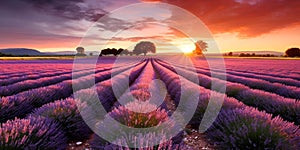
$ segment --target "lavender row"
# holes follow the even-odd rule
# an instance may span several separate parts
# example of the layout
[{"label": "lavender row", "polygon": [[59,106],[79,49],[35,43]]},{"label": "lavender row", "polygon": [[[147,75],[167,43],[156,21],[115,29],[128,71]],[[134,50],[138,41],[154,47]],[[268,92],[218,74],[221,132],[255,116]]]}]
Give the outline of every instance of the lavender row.
[{"label": "lavender row", "polygon": [[[149,62],[146,66],[145,67],[141,74],[130,87],[118,100],[114,105],[115,108],[121,106],[121,102],[123,106],[124,105],[130,102],[138,101],[143,102],[147,102],[151,104],[158,105],[156,106],[166,110],[166,111],[170,111],[166,104],[164,100],[170,97],[166,97],[168,91],[164,91],[164,85],[157,80],[156,79],[158,78],[153,68],[152,63]],[[148,61],[151,61],[151,59],[148,59]],[[169,114],[172,112],[168,112]]]},{"label": "lavender row", "polygon": [[[168,133],[173,128],[174,124],[169,118],[166,110],[158,107],[155,103],[151,103],[149,97],[150,99],[149,83],[156,77],[151,63],[148,63],[140,75],[130,87],[130,91],[128,90],[121,96],[114,108],[108,115],[121,123],[126,125],[130,127],[141,128],[145,128],[154,127],[164,122],[168,122],[166,127],[161,131],[163,129],[154,130],[157,132],[163,132],[166,138]],[[127,148],[136,144],[137,143],[141,144],[148,149],[154,148],[149,144],[156,140],[159,140],[160,136],[150,136],[145,133],[139,134],[139,138],[133,133],[129,135],[123,134],[121,138],[118,133],[122,132],[122,128],[115,126],[111,126],[109,130],[101,131],[108,135],[115,138],[111,140],[121,140],[123,145],[128,145],[123,148]],[[105,142],[98,136],[94,135],[91,143],[91,147],[95,149],[116,148],[121,148],[120,146],[113,146],[113,144]],[[170,140],[166,143],[158,144],[163,148],[172,148],[173,149],[186,148],[182,143],[181,145],[182,140],[181,136],[175,136]],[[131,140],[122,141],[122,137]],[[152,97],[159,93],[151,93]],[[142,142],[143,140],[148,142],[147,144]],[[137,141],[133,142],[133,139],[137,139]],[[119,101],[124,105],[120,105]],[[138,113],[142,111],[146,113]],[[128,96],[132,95],[133,97]]]},{"label": "lavender row", "polygon": [[[3,148],[3,149],[7,149],[9,147],[13,147],[21,149],[25,149],[32,148],[34,149],[39,148],[43,148],[43,144],[46,144],[45,141],[50,142],[46,139],[52,138],[52,142],[50,146],[48,145],[44,148],[65,149],[67,145],[67,141],[79,139],[85,139],[91,134],[90,130],[82,119],[80,114],[78,110],[81,109],[84,110],[88,110],[86,106],[83,102],[81,106],[77,109],[76,103],[81,103],[78,100],[77,102],[73,99],[69,98],[65,100],[57,101],[44,105],[38,109],[37,109],[30,115],[28,119],[22,119],[21,121],[26,122],[30,122],[34,123],[36,122],[33,118],[44,118],[39,120],[42,125],[49,127],[47,131],[53,134],[48,136],[48,132],[45,135],[45,137],[39,137],[39,140],[31,139],[31,135],[36,136],[34,131],[39,129],[42,126],[38,126],[39,128],[34,127],[27,129],[23,127],[15,126],[20,120],[18,119],[10,121],[1,125],[0,132],[3,130],[7,130],[5,133],[1,134],[3,137],[0,136],[0,139],[8,139],[3,141],[5,142],[0,144]],[[113,95],[111,88],[109,88],[110,80],[107,80],[96,84],[97,91],[100,95],[104,96],[103,94]],[[5,129],[10,125],[10,129],[16,129],[12,131],[17,130],[17,133],[10,133],[12,132]],[[32,133],[27,137],[26,141],[23,141],[24,137],[28,131]],[[119,78],[125,77],[122,71],[126,70],[122,70]],[[133,73],[136,77],[139,70],[137,69]],[[90,93],[83,97],[87,98],[92,95]],[[47,119],[47,123],[41,122],[45,118],[46,121]],[[108,101],[113,101],[113,99],[105,99]],[[86,90],[81,90],[80,92],[86,92]],[[36,143],[39,143],[39,145],[32,145]],[[126,71],[127,75],[131,72]],[[64,134],[60,131],[63,131],[67,134]],[[50,98],[55,98],[54,96]]]},{"label": "lavender row", "polygon": [[[217,99],[225,98],[224,99],[224,100],[222,108],[228,109],[235,108],[242,108],[247,107],[242,103],[233,98],[228,97],[224,94],[213,91],[202,87],[190,81],[182,76],[175,73],[170,69],[169,68],[162,65],[156,61],[153,62],[154,66],[155,70],[156,70],[167,87],[168,92],[171,94],[172,99],[174,99],[176,106],[178,106],[180,102],[181,99],[186,101],[187,107],[189,103],[188,100],[196,97],[197,96],[192,94],[200,91],[199,102],[198,100],[198,105],[204,105],[200,107],[202,107],[207,105],[210,97],[213,101],[219,102],[223,102]],[[197,116],[200,118],[192,118],[196,120],[192,120],[191,123],[194,124],[193,121],[197,122],[197,120],[201,120],[202,116]],[[186,72],[187,74],[190,72]]]},{"label": "lavender row", "polygon": [[[24,91],[40,87],[58,83],[63,81],[72,79],[72,74],[68,73],[70,74],[64,74],[60,76],[48,77],[40,78],[36,80],[28,80],[21,82],[20,82],[6,86],[4,86],[0,87],[0,96],[8,96]],[[80,72],[75,74],[75,78],[76,76],[78,77],[85,76],[93,73],[94,72],[90,70],[88,71]],[[105,71],[109,69],[105,68],[102,70],[99,71]]]},{"label": "lavender row", "polygon": [[[240,72],[245,72],[255,74],[270,76],[285,78],[290,78],[298,80],[300,80],[300,79],[299,75],[295,74],[291,74],[290,72],[299,72],[298,61],[296,60],[278,60],[258,59],[224,59],[226,64],[226,67],[231,70],[237,70]],[[238,64],[240,65],[235,65]]]},{"label": "lavender row", "polygon": [[[268,74],[262,74],[256,71],[257,72],[251,72],[243,71],[236,69],[230,69],[230,67],[228,67],[228,60],[225,60],[226,66],[226,73],[229,74],[246,77],[252,78],[265,80],[274,83],[281,83],[287,85],[293,86],[300,87],[299,77],[298,76],[299,79],[297,79],[289,77],[284,76],[275,72],[272,72],[272,76],[271,76]],[[186,66],[189,67],[196,67],[197,69],[201,69],[209,71],[219,72],[223,73],[224,71],[225,70],[220,70],[211,66],[206,66],[207,61],[201,62],[200,61],[201,65],[197,64],[200,63],[196,61],[193,66]],[[178,64],[175,62],[181,61],[177,59],[183,59],[181,58],[168,58],[168,62],[173,62],[174,64]],[[222,62],[218,62],[218,60],[207,60],[209,62],[213,65],[217,65],[217,63],[224,63],[223,61],[219,60]],[[243,66],[242,64],[238,66]],[[271,71],[269,70],[268,70],[269,72]],[[292,70],[287,70],[290,71]]]},{"label": "lavender row", "polygon": [[[89,116],[85,122],[91,122],[94,124],[98,121],[103,119],[105,114],[112,109],[113,105],[116,100],[113,89],[112,88],[112,84],[118,84],[117,86],[120,91],[121,92],[126,90],[126,86],[119,83],[129,78],[133,80],[130,80],[129,83],[133,83],[135,78],[138,77],[146,62],[139,64],[132,68],[132,70],[128,70],[121,72],[113,77],[113,79],[107,80],[97,83],[94,87],[86,89],[80,90],[74,93],[74,97],[77,99],[69,98],[65,100],[71,101],[72,105],[57,105],[57,109],[64,110],[59,113],[54,114],[52,110],[54,104],[48,104],[36,110],[33,114],[38,115],[46,116],[51,118],[62,124],[63,124],[64,130],[67,134],[70,140],[78,139],[85,140],[90,136],[91,132],[86,128],[88,126],[84,122],[80,116],[82,115]],[[70,107],[74,108],[74,105],[77,105],[78,110],[71,109],[74,114],[75,115],[71,116],[65,115],[70,113]],[[59,104],[64,103],[65,99],[61,101],[53,102]],[[100,105],[104,107],[104,111],[98,108]],[[114,79],[120,82],[113,83]],[[76,121],[71,121],[75,119],[73,116],[77,118]],[[94,126],[89,126],[90,128],[94,129]],[[74,132],[75,129],[81,132]],[[49,112],[45,114],[41,112]],[[63,115],[65,117],[59,117]],[[69,119],[70,121],[65,122]],[[73,127],[73,129],[70,128]]]},{"label": "lavender row", "polygon": [[[123,102],[123,104],[127,103],[131,101],[134,101],[135,99],[141,101],[145,101],[149,100],[150,96],[150,94],[149,87],[152,80],[154,79],[155,75],[151,63],[150,64],[148,60],[147,62],[148,62],[141,73],[135,80],[130,87],[124,94],[120,96],[118,102]],[[117,106],[119,106],[122,104],[118,103]],[[129,96],[132,95],[133,95],[133,97]]]},{"label": "lavender row", "polygon": [[[300,89],[297,87],[292,86],[288,86],[278,83],[273,83],[263,80],[259,79],[247,78],[233,75],[221,73],[215,72],[213,72],[213,77],[218,78],[222,80],[222,77],[226,76],[226,80],[231,82],[234,83],[240,83],[247,86],[251,88],[257,89],[277,94],[288,98],[299,99],[300,99]],[[211,76],[212,73],[203,69],[198,69],[200,68],[196,69],[197,73],[203,74],[209,76]],[[183,67],[186,69],[191,71],[192,69],[188,67],[181,66],[179,67]]]},{"label": "lavender row", "polygon": [[[62,130],[65,136],[64,138],[58,136],[58,138],[66,139],[62,145],[66,145],[68,142],[76,140],[87,140],[92,133],[91,129],[87,125],[81,116],[80,111],[86,111],[91,112],[89,106],[84,103],[78,99],[71,98],[67,98],[63,100],[59,100],[46,104],[41,107],[36,109],[30,114],[26,117],[30,118],[34,117],[39,118],[44,118],[48,120],[51,120],[56,123],[58,127],[57,130]],[[107,93],[111,88],[108,87],[108,83],[110,83],[110,80],[106,80],[101,82],[100,82],[95,85],[97,88],[100,96],[104,91],[104,86]],[[126,71],[127,75],[130,73],[132,74],[129,76],[138,76],[139,71],[143,68],[143,64],[141,64],[136,66],[137,69],[134,69],[132,72]],[[124,77],[124,72],[120,72],[119,76]],[[87,90],[81,90],[76,93],[83,92]],[[86,97],[87,96],[92,96],[88,94],[88,95],[84,96],[84,98],[88,98]],[[30,143],[35,141],[26,141]],[[26,147],[26,142],[23,146]],[[12,143],[16,145],[19,143]],[[45,137],[46,139],[50,137]],[[15,134],[18,135],[18,133]],[[23,137],[18,137],[21,138]]]},{"label": "lavender row", "polygon": [[55,84],[61,82],[65,80],[69,80],[73,78],[78,78],[83,76],[87,76],[96,73],[109,70],[111,68],[107,67],[95,71],[93,70],[81,71],[73,73],[64,74],[59,76],[47,77],[40,78],[35,80],[27,80],[10,85],[6,86],[1,86],[0,89],[0,96],[8,96],[24,91],[36,88],[50,85]]},{"label": "lavender row", "polygon": [[[9,77],[2,80],[0,80],[0,86],[7,86],[7,85],[16,83],[21,81],[28,80],[37,79],[45,77],[59,76],[61,75],[74,73],[72,71],[68,71],[65,69],[63,69],[59,71],[57,70],[53,70],[45,72],[35,74],[31,75],[22,76],[16,77]],[[88,69],[85,68],[85,69],[73,71],[76,72],[88,70],[92,70],[90,68]]]},{"label": "lavender row", "polygon": [[[296,79],[284,77],[279,77],[278,75],[274,76],[264,75],[263,74],[257,75],[260,73],[253,73],[255,72],[250,73],[244,72],[239,71],[226,68],[226,73],[238,76],[248,77],[249,78],[260,79],[274,83],[281,83],[286,85],[300,87],[300,81]],[[208,70],[210,69],[199,67],[197,67],[203,69],[210,71]],[[213,69],[213,71],[219,72],[218,71],[220,70]]]},{"label": "lavender row", "polygon": [[[29,77],[33,75],[40,74],[48,72],[48,73],[60,71],[72,71],[73,64],[71,62],[70,64],[66,63],[50,63],[45,64],[41,62],[37,64],[24,64],[22,63],[17,65],[15,64],[6,64],[1,66],[3,73],[4,72],[1,76],[0,74],[0,79],[5,79],[17,77],[24,77],[29,76]],[[78,64],[76,69],[78,70],[82,69],[81,70],[87,69],[86,64]],[[12,73],[8,73],[12,71],[15,71]],[[104,64],[105,67],[108,64]],[[3,69],[4,68],[9,68],[7,69]],[[22,71],[24,72],[20,72],[20,70]],[[103,64],[99,65],[102,66],[102,65]]]},{"label": "lavender row", "polygon": [[[22,78],[28,76],[28,77],[33,76],[37,74],[38,74],[56,71],[62,71],[66,69],[53,69],[55,70],[51,69],[53,70],[48,69],[50,70],[45,69],[41,71],[33,71],[25,70],[21,68],[19,68],[19,72],[20,70],[24,70],[24,72],[21,72],[12,74],[8,74],[0,75],[0,80],[1,82],[6,80],[10,78],[19,78],[17,77]],[[5,72],[5,70],[3,71],[2,69],[1,71]]]},{"label": "lavender row", "polygon": [[265,74],[253,72],[243,71],[244,72],[236,70],[228,69],[230,74],[240,75],[240,74],[247,77],[258,78],[266,80],[272,82],[277,82],[282,83],[288,85],[296,86],[300,87],[300,82],[299,84],[300,78],[287,76],[283,76],[277,73],[273,72],[271,73],[275,73],[271,75],[269,74]]},{"label": "lavender row", "polygon": [[[298,80],[299,82],[300,78],[300,77],[295,75],[292,76],[279,74],[274,72],[272,72],[272,74],[260,71],[260,72],[249,71],[247,70],[239,71],[239,69],[238,72],[240,72],[252,74],[259,74],[260,76],[269,77],[267,76],[276,77],[274,78],[279,77],[284,79],[285,78],[290,78],[296,80]],[[230,69],[228,70],[237,71],[237,70],[236,70]]]},{"label": "lavender row", "polygon": [[[259,90],[251,89],[246,86],[241,84],[228,82],[218,79],[209,77],[204,75],[198,74],[199,85],[211,90],[212,82],[214,82],[216,87],[213,90],[225,88],[222,86],[226,85],[226,94],[231,97],[233,97],[243,102],[244,104],[258,108],[260,110],[264,110],[269,113],[273,114],[275,116],[279,115],[285,120],[293,122],[298,125],[300,124],[300,101],[297,101],[294,99],[285,98],[275,94],[269,93]],[[190,74],[195,74],[192,72],[187,70],[181,69],[185,74],[183,75],[185,78],[189,78]],[[174,71],[171,67],[160,61],[159,63],[164,66]]]},{"label": "lavender row", "polygon": [[[16,117],[24,117],[27,113],[31,112],[33,108],[39,107],[56,99],[61,99],[69,97],[72,93],[82,89],[88,88],[101,81],[109,79],[111,76],[111,70],[107,70],[109,71],[102,72],[95,74],[83,77],[73,80],[66,80],[62,82],[57,84],[39,88],[23,92],[12,96],[4,97],[0,98],[0,108],[1,106],[0,115],[0,122],[3,122],[9,119]],[[127,66],[125,67],[119,68],[115,70],[116,74],[126,70],[132,66]]]},{"label": "lavender row", "polygon": [[[119,73],[109,80],[104,81],[97,84],[96,85],[95,87],[78,91],[78,92],[74,93],[75,97],[79,99],[83,102],[86,102],[88,105],[93,106],[93,103],[98,103],[99,100],[106,111],[110,111],[112,109],[113,105],[119,97],[121,95],[125,92],[130,84],[132,84],[139,75],[147,63],[146,61],[144,62],[139,64],[132,68],[132,70],[127,70]],[[126,84],[123,83],[126,83],[126,81],[130,82]]]},{"label": "lavender row", "polygon": [[[3,72],[0,73],[0,76],[5,75],[14,75],[18,74],[20,68],[19,67],[21,66],[17,65],[6,64],[2,64],[0,65],[1,67]],[[25,68],[31,72],[34,71],[44,71],[46,70],[41,68],[43,67],[34,68],[30,66],[28,66]],[[61,68],[55,68],[58,69],[63,69]]]},{"label": "lavender row", "polygon": [[[16,77],[28,76],[41,73],[55,71],[62,71],[67,69],[63,67],[54,66],[50,65],[52,66],[35,66],[29,69],[27,65],[25,69],[24,66],[16,66],[12,65],[14,66],[9,66],[9,69],[5,70],[1,70],[4,72],[0,75],[0,79],[4,79]],[[20,70],[24,70],[24,72],[20,73]],[[7,67],[7,65],[4,66]],[[13,72],[10,71],[14,70],[13,71]]]},{"label": "lavender row", "polygon": [[[225,96],[222,108],[217,118],[205,133],[206,135],[223,149],[253,149],[258,147],[268,149],[287,149],[285,148],[296,149],[299,145],[299,127],[291,123],[284,121],[279,117],[271,118],[273,116],[244,105],[236,100]],[[214,111],[212,110],[206,110],[209,101],[220,102],[220,98],[223,98],[222,94],[205,89],[185,79],[180,77],[172,71],[156,63],[154,67],[160,75],[160,76],[166,84],[168,90],[175,101],[179,101],[180,97],[180,92],[189,99],[194,98],[189,95],[183,94],[186,92],[181,90],[186,83],[191,89],[189,90],[200,90],[201,92],[196,112],[193,117],[190,123],[197,128],[201,121],[205,111]]]}]

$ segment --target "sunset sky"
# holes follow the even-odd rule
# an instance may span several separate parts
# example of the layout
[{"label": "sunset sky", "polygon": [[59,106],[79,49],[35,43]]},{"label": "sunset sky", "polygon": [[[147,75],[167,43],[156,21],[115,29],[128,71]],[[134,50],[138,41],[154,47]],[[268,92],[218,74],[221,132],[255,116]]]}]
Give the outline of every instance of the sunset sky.
[{"label": "sunset sky", "polygon": [[[135,0],[29,0],[5,0],[0,2],[0,31],[2,35],[0,37],[0,48],[14,48],[21,47],[37,49],[44,52],[57,51],[65,51],[74,50],[79,45],[84,46],[88,50],[97,50],[104,47],[118,47],[132,49],[135,44],[142,40],[146,40],[153,41],[157,46],[157,52],[173,52],[172,49],[180,48],[183,52],[194,48],[192,39],[206,41],[209,47],[208,52],[216,52],[217,46],[223,52],[249,50],[257,51],[268,50],[283,52],[290,47],[300,47],[300,42],[299,38],[300,32],[300,1],[296,0],[218,0],[214,1],[202,0],[145,0],[143,1]],[[176,5],[171,7],[152,4],[155,3],[166,3]],[[192,16],[196,16],[203,25],[191,21]],[[190,14],[191,18],[182,13],[180,8],[187,10],[185,13]],[[206,26],[212,34],[210,36],[205,30]],[[184,32],[175,27],[182,27]],[[145,4],[136,4],[141,2]],[[175,6],[178,6],[178,11]]]}]

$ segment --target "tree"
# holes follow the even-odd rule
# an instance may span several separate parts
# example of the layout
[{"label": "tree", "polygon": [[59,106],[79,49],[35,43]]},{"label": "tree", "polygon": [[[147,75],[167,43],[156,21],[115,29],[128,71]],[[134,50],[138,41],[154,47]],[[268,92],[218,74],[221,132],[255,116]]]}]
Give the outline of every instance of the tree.
[{"label": "tree", "polygon": [[112,48],[107,48],[102,50],[101,51],[100,56],[113,54],[113,55],[117,56],[118,54],[118,50],[115,48],[110,49]]},{"label": "tree", "polygon": [[148,52],[156,53],[156,48],[154,44],[154,43],[147,41],[142,41],[137,44],[136,45],[134,48],[133,53],[137,55],[142,54],[142,52],[145,56]]},{"label": "tree", "polygon": [[123,50],[123,48],[119,48],[117,52],[117,55],[123,55],[124,48]]},{"label": "tree", "polygon": [[289,48],[289,49],[285,51],[287,52],[285,52],[288,57],[298,57],[296,56],[300,57],[300,49],[298,48]]},{"label": "tree", "polygon": [[77,47],[76,50],[77,51],[76,56],[86,56],[85,51],[86,50],[82,47]]},{"label": "tree", "polygon": [[233,56],[233,52],[229,52],[228,55],[229,56]]},{"label": "tree", "polygon": [[195,45],[195,50],[192,52],[197,55],[202,55],[203,53],[203,52],[207,51],[208,46],[207,43],[201,40],[200,40],[196,42]]},{"label": "tree", "polygon": [[245,57],[247,55],[245,53],[241,53],[240,52],[239,57]]}]

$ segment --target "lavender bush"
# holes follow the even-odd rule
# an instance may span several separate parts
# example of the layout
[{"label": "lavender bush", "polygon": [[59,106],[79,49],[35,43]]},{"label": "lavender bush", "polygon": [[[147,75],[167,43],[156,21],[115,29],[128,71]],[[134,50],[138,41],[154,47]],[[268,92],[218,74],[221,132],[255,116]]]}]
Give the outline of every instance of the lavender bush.
[{"label": "lavender bush", "polygon": [[[90,129],[85,123],[80,114],[80,113],[77,108],[75,99],[69,98],[68,99],[56,101],[52,103],[47,104],[35,110],[32,114],[34,116],[41,116],[55,120],[55,121],[61,125],[63,130],[66,132],[66,136],[71,140],[84,140],[88,138],[91,134],[92,133]],[[79,102],[76,103],[79,104]]]},{"label": "lavender bush", "polygon": [[202,120],[204,113],[210,110],[207,110],[207,106],[209,101],[211,101],[217,103],[218,103],[220,99],[224,97],[224,101],[221,110],[228,110],[238,108],[242,108],[246,107],[243,103],[239,102],[235,99],[224,96],[222,94],[215,92],[207,90],[200,90],[202,91],[200,96],[199,98],[199,102],[197,106],[197,108],[192,118],[189,123],[193,128],[197,129],[199,126]]},{"label": "lavender bush", "polygon": [[[121,106],[112,110],[107,116],[108,116],[122,124],[127,127],[138,128],[142,129],[145,128],[149,129],[150,133],[140,130],[134,132],[128,131],[123,127],[116,124],[109,118],[105,118],[103,122],[99,122],[96,127],[101,134],[109,136],[109,139],[114,141],[119,140],[126,141],[126,144],[131,147],[134,146],[135,139],[142,140],[148,140],[148,144],[159,142],[154,140],[160,140],[161,138],[170,139],[173,137],[170,137],[171,131],[178,130],[175,125],[175,122],[169,119],[167,112],[162,109],[157,108],[157,106],[149,103],[142,103],[135,101],[126,104],[125,106]],[[93,143],[97,148],[97,145],[103,146],[102,142],[94,142]],[[139,143],[144,146],[147,143]],[[142,113],[146,111],[148,113]]]},{"label": "lavender bush", "polygon": [[[266,92],[259,90],[252,89],[244,85],[236,83],[227,82],[227,84],[226,90],[226,94],[235,98],[239,100],[245,104],[249,106],[253,106],[272,114],[276,115],[280,115],[283,118],[288,121],[291,121],[298,125],[300,120],[299,114],[300,110],[300,102],[294,99],[286,98],[283,97],[275,94]],[[211,86],[207,86],[207,84],[202,84],[207,82],[208,81],[213,81],[218,84],[223,85],[219,83],[221,83],[226,84],[226,81],[221,80],[216,78],[211,78],[207,76],[199,74],[198,73],[199,78],[199,82],[200,86],[202,86],[210,90]],[[186,70],[185,70],[185,74],[182,76],[187,77],[193,72]],[[167,68],[169,67],[165,64],[160,62],[161,65]],[[168,72],[170,71],[169,69]]]},{"label": "lavender bush", "polygon": [[[268,81],[263,80],[258,78],[258,79],[244,77],[241,75],[238,76],[230,74],[230,71],[228,75],[227,73],[226,75],[226,80],[235,83],[240,83],[247,86],[251,88],[258,89],[274,93],[278,94],[285,97],[290,98],[299,99],[300,97],[300,91],[297,87],[285,85],[280,83],[272,83]],[[197,73],[206,75],[210,78],[211,74],[210,70],[204,69],[196,69]],[[214,72],[214,77],[221,79],[222,79],[222,76],[225,76],[225,74],[222,73]],[[190,71],[193,68],[189,68],[182,66],[180,67],[185,68]],[[207,87],[207,86],[208,85],[204,86]]]},{"label": "lavender bush", "polygon": [[264,113],[261,113],[255,109],[248,107],[244,109],[237,109],[225,110],[221,111],[218,117],[214,123],[207,131],[207,136],[215,141],[221,148],[228,149],[291,149],[295,149],[299,148],[299,143],[300,141],[299,134],[300,136],[299,127],[295,126],[291,123],[282,121],[283,120],[277,117],[272,119],[272,116]]},{"label": "lavender bush", "polygon": [[[230,149],[232,148],[237,149],[270,148],[295,148],[299,147],[299,127],[291,123],[284,121],[279,117],[272,119],[272,115],[261,112],[255,109],[248,107],[234,99],[225,97],[222,110],[214,124],[206,134],[215,141],[219,144],[224,146],[221,148]],[[217,102],[221,93],[212,92],[211,96],[209,90],[201,87],[198,88],[201,90],[201,94],[196,112],[190,123],[195,124],[197,128],[206,109],[208,100],[212,95]],[[170,72],[170,70],[158,65],[154,65],[164,81],[177,75],[175,73]],[[179,96],[175,93],[179,91],[179,88],[175,88],[172,86],[167,86],[169,90],[175,89],[171,94],[176,100]],[[226,114],[225,112],[234,110],[232,109],[237,110],[238,113],[234,115]],[[240,117],[243,118],[239,120],[234,118]],[[172,82],[179,82],[178,79]],[[247,134],[240,133],[241,132],[246,132]]]},{"label": "lavender bush", "polygon": [[[136,102],[132,102],[125,105],[126,106],[121,106],[118,108],[116,108],[109,113],[110,116],[116,120],[124,125],[137,128],[144,128],[153,127],[162,123],[168,120],[168,116],[167,112],[163,109],[162,110],[156,107],[158,106],[155,105],[142,103]],[[149,112],[146,110],[155,110],[148,113],[142,113],[141,111]]]},{"label": "lavender bush", "polygon": [[30,116],[26,119],[16,119],[8,121],[5,123],[1,124],[0,133],[0,150],[15,149],[43,149],[47,150],[56,149],[65,149],[67,146],[67,142],[66,138],[59,125],[53,121],[49,119],[42,117],[36,117]]},{"label": "lavender bush", "polygon": [[282,98],[284,97],[278,97],[277,95],[257,90],[246,90],[236,95],[236,98],[240,100],[244,103],[248,105],[257,107],[258,109],[265,110],[269,113],[271,113],[275,116],[279,115],[280,116],[286,120],[294,122],[298,125],[300,124],[300,101],[296,101],[292,99]]},{"label": "lavender bush", "polygon": [[[91,74],[94,73],[93,71],[89,70],[86,71],[78,72],[71,74],[71,72],[60,75],[47,77],[42,77],[34,80],[29,79],[21,82],[19,82],[5,86],[0,87],[0,95],[5,96],[7,96],[15,94],[26,90],[40,87],[58,83],[63,81],[65,80],[69,80],[76,77],[78,78],[79,77],[86,76]],[[106,71],[106,69],[101,69],[94,72],[97,73],[102,71]]]},{"label": "lavender bush", "polygon": [[[83,77],[73,80],[66,80],[57,84],[52,85],[31,90],[22,92],[12,96],[5,97],[0,99],[0,107],[1,105],[0,114],[0,122],[4,122],[15,117],[23,117],[32,111],[32,109],[37,108],[52,101],[69,97],[72,93],[84,88],[88,88],[94,84],[92,79],[94,75],[88,75],[90,76]],[[96,83],[107,79],[111,77],[111,71],[105,71],[95,75],[95,81]],[[127,66],[124,68],[120,68],[116,69],[116,73],[120,73],[127,69],[131,66]],[[73,88],[73,86],[76,87],[77,88]]]}]

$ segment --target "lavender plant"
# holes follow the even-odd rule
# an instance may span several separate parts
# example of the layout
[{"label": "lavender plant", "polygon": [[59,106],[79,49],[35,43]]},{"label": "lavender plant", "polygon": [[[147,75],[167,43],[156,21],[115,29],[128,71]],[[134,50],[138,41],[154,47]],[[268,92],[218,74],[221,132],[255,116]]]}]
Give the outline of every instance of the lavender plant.
[{"label": "lavender plant", "polygon": [[66,138],[59,125],[55,122],[50,119],[42,117],[36,117],[30,116],[26,119],[18,119],[10,120],[5,123],[1,124],[0,133],[0,150],[17,149],[43,149],[47,150],[56,149],[65,149],[67,146],[67,142]]},{"label": "lavender plant", "polygon": [[[112,110],[106,117],[103,122],[99,122],[97,125],[97,129],[102,132],[100,134],[109,136],[109,140],[114,140],[112,141],[121,140],[124,142],[130,147],[134,146],[136,140],[147,140],[149,144],[157,142],[162,138],[171,139],[170,135],[171,131],[178,130],[175,125],[175,122],[169,119],[167,112],[150,103],[134,101],[126,104],[125,106],[121,106]],[[92,142],[96,148],[98,144],[98,146],[103,146],[103,142],[97,142],[96,141]],[[135,130],[136,132],[126,130],[127,127],[131,128],[142,129],[140,130]],[[110,117],[119,123],[125,126],[125,127],[115,124],[110,118]],[[144,146],[148,143],[138,143]],[[143,131],[143,129],[149,129],[148,132]],[[146,111],[148,113],[142,113]],[[129,132],[123,132],[127,131]]]},{"label": "lavender plant", "polygon": [[[55,121],[61,125],[63,130],[66,132],[66,136],[71,140],[84,140],[88,138],[91,134],[92,132],[88,126],[87,126],[82,118],[78,109],[77,108],[76,104],[76,100],[75,100],[71,98],[66,98],[68,99],[56,101],[52,103],[47,104],[35,110],[32,114],[34,116],[41,116],[55,120]],[[77,104],[81,104],[78,101]],[[81,106],[84,107],[84,105]]]},{"label": "lavender plant", "polygon": [[225,110],[221,111],[218,117],[211,127],[206,132],[209,138],[213,139],[221,148],[228,149],[291,149],[295,149],[299,148],[299,143],[300,141],[299,134],[300,136],[299,127],[295,126],[291,123],[282,121],[282,119],[278,117],[272,118],[272,116],[264,113],[261,113],[255,109],[248,107],[244,109],[237,109]]}]

